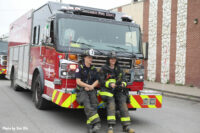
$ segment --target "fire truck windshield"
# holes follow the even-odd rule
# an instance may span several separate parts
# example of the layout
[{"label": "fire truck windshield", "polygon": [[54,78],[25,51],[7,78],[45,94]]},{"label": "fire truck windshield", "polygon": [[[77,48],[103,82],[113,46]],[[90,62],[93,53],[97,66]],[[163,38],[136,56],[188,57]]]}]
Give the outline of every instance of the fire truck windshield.
[{"label": "fire truck windshield", "polygon": [[4,53],[7,54],[8,48],[8,42],[6,42],[0,41],[0,54]]},{"label": "fire truck windshield", "polygon": [[[76,42],[76,47],[79,48],[79,47],[83,49],[87,47],[82,46],[81,43],[82,43],[90,45],[93,49],[103,50],[107,50],[124,51],[132,53],[139,53],[140,51],[139,42],[140,36],[139,28],[134,27],[130,26],[117,24],[102,22],[83,20],[76,19],[72,19],[60,18],[58,24],[59,44],[60,47],[65,47],[69,46],[69,43],[73,48],[72,42]],[[78,43],[80,43],[81,44],[79,46]]]}]

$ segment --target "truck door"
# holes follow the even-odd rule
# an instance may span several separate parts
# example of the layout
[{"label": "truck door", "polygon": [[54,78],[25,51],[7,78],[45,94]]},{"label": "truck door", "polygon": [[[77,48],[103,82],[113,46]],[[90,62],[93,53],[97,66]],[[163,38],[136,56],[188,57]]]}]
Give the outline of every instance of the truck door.
[{"label": "truck door", "polygon": [[[55,69],[56,53],[54,39],[54,22],[53,20],[48,23],[47,23],[46,27],[48,28],[47,31],[48,29],[47,34],[48,32],[47,36],[48,38],[46,39],[45,46],[44,56],[43,58],[45,73],[45,81],[48,82],[48,81],[53,82],[54,78]],[[52,86],[51,87],[52,89]]]}]

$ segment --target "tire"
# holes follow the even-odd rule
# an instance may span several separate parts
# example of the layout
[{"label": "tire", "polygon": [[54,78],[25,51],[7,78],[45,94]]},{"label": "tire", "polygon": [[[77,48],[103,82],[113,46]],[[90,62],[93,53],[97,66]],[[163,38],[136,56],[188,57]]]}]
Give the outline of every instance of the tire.
[{"label": "tire", "polygon": [[5,75],[4,74],[0,74],[0,79],[5,79]]},{"label": "tire", "polygon": [[14,70],[12,70],[11,77],[11,85],[10,86],[13,90],[18,91],[22,91],[23,89],[19,86],[16,84],[16,72],[15,74]]},{"label": "tire", "polygon": [[42,97],[42,95],[44,92],[42,88],[43,88],[42,83],[42,81],[40,75],[38,74],[33,81],[33,100],[36,108],[40,109],[41,110],[49,109],[51,106],[51,102],[50,102]]}]

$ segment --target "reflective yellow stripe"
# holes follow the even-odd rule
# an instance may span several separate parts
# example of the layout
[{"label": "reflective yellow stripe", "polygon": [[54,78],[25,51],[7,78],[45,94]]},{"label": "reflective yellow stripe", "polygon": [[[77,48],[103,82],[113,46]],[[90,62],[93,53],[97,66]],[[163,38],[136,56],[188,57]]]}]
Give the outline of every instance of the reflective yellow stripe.
[{"label": "reflective yellow stripe", "polygon": [[96,119],[100,117],[98,116],[100,115],[96,114],[89,118],[89,119],[91,122]]},{"label": "reflective yellow stripe", "polygon": [[130,96],[130,104],[135,108],[141,108],[140,104],[137,102],[133,96]]},{"label": "reflective yellow stripe", "polygon": [[[74,100],[74,98],[72,94],[62,103],[61,107],[62,106],[63,107],[70,108],[70,106],[72,102],[70,102]],[[76,97],[75,96],[75,98],[76,98]]]},{"label": "reflective yellow stripe", "polygon": [[102,96],[114,97],[113,96],[113,94],[109,92],[101,92],[100,90],[99,94]]},{"label": "reflective yellow stripe", "polygon": [[130,117],[121,117],[121,121],[125,122],[126,121],[130,121]]},{"label": "reflective yellow stripe", "polygon": [[96,67],[92,66],[91,69],[92,70]]},{"label": "reflective yellow stripe", "polygon": [[96,114],[94,115],[87,120],[87,124],[89,124],[96,119],[100,117],[98,116],[100,115]]},{"label": "reflective yellow stripe", "polygon": [[107,116],[107,120],[116,120],[116,117],[114,116]]},{"label": "reflective yellow stripe", "polygon": [[126,82],[122,82],[122,85],[123,83],[126,88],[127,84]]},{"label": "reflective yellow stripe", "polygon": [[71,101],[72,95],[70,95],[62,104],[61,106],[64,107],[69,108],[69,107],[71,103]]},{"label": "reflective yellow stripe", "polygon": [[59,103],[63,94],[64,93],[59,92],[58,99],[57,97],[56,104],[58,104]]},{"label": "reflective yellow stripe", "polygon": [[87,120],[87,124],[90,124],[91,123],[90,120]]},{"label": "reflective yellow stripe", "polygon": [[76,108],[80,108],[78,109],[83,108],[85,107],[80,105]]},{"label": "reflective yellow stripe", "polygon": [[63,102],[61,106],[64,107],[69,108],[73,108],[73,104],[72,106],[73,103],[76,99],[76,94],[70,94],[70,96]]},{"label": "reflective yellow stripe", "polygon": [[156,97],[161,104],[162,104],[162,95],[160,95],[156,96]]},{"label": "reflective yellow stripe", "polygon": [[109,88],[109,83],[116,83],[116,79],[108,79],[105,84],[105,87]]},{"label": "reflective yellow stripe", "polygon": [[52,95],[52,101],[53,101],[57,92],[57,90],[54,90],[53,94]]},{"label": "reflective yellow stripe", "polygon": [[109,87],[109,83],[111,82],[107,81],[106,80],[105,87],[109,88],[107,87]]}]

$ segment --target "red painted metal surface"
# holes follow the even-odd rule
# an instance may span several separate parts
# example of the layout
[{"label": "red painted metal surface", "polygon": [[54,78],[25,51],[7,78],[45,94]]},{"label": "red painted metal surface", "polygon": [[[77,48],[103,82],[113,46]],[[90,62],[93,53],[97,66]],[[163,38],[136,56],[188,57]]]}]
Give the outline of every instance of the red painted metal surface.
[{"label": "red painted metal surface", "polygon": [[133,82],[132,85],[128,85],[127,88],[130,88],[131,91],[136,91],[143,90],[144,84],[144,82]]}]

